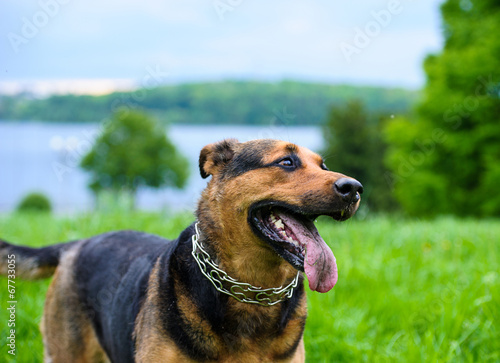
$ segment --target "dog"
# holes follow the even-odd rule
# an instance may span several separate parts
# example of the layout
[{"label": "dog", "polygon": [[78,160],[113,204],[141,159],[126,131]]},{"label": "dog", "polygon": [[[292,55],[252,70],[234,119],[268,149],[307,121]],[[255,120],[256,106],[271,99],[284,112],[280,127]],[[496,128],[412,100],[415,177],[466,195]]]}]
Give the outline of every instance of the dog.
[{"label": "dog", "polygon": [[322,214],[339,221],[349,219],[358,208],[363,187],[357,180],[328,170],[320,156],[307,149],[288,142],[265,139],[240,143],[233,138],[204,146],[200,152],[199,167],[202,178],[211,178],[199,201],[196,213],[197,220],[172,241],[154,235],[133,231],[119,231],[37,249],[0,242],[0,272],[7,274],[7,259],[15,258],[17,276],[28,280],[54,276],[48,290],[41,325],[44,343],[44,360],[52,363],[85,362],[305,362],[303,335],[307,314],[303,271],[311,289],[323,293],[331,290],[337,281],[337,267],[334,255],[319,234],[312,221]]}]

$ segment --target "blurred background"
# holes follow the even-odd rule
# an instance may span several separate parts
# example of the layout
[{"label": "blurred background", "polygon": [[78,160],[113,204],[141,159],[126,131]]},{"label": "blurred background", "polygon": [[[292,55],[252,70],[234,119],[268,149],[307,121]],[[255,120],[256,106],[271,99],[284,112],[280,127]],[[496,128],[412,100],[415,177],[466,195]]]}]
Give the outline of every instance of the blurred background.
[{"label": "blurred background", "polygon": [[[357,177],[367,186],[367,196],[376,194],[376,183],[383,190],[390,186],[384,181],[373,182],[363,169],[374,150],[353,150],[350,139],[362,146],[380,139],[384,120],[411,114],[422,92],[426,77],[421,65],[427,54],[439,52],[443,45],[443,30],[438,1],[363,1],[350,4],[342,3],[276,1],[272,3],[237,1],[98,1],[45,0],[20,2],[9,0],[0,3],[0,33],[5,35],[1,43],[0,106],[0,211],[11,211],[29,193],[38,191],[49,198],[55,211],[64,213],[88,210],[96,207],[94,189],[88,188],[94,174],[110,172],[82,169],[81,162],[99,136],[106,132],[113,115],[120,110],[142,112],[165,129],[173,145],[186,159],[187,178],[179,191],[169,187],[167,179],[152,187],[145,182],[137,182],[135,206],[141,210],[192,209],[205,182],[198,176],[197,159],[202,146],[226,137],[235,137],[243,141],[256,138],[274,138],[292,141],[322,153],[330,168]],[[336,147],[335,124],[328,124],[332,107],[343,108],[350,104],[353,112],[361,112],[363,120],[347,120],[354,133],[344,130],[351,138]],[[390,192],[382,192],[383,196],[366,206],[386,210],[398,206]],[[376,152],[380,158],[370,174],[383,174],[383,153]],[[118,183],[100,186],[99,190],[124,188]],[[140,160],[140,153],[128,157]],[[349,155],[359,153],[351,162]]]},{"label": "blurred background", "polygon": [[[192,212],[206,181],[199,176],[198,157],[202,146],[229,137],[245,141],[257,138],[272,138],[295,142],[321,154],[329,168],[359,179],[364,185],[361,207],[353,219],[341,223],[319,218],[318,229],[337,257],[340,282],[327,294],[308,293],[308,318],[304,338],[309,362],[500,362],[500,192],[500,2],[496,0],[365,0],[349,1],[145,0],[1,0],[0,7],[0,238],[20,244],[43,246],[118,229],[137,229],[174,239],[194,218]],[[17,331],[17,357],[0,348],[0,356],[19,362],[42,361],[42,342],[38,327],[49,280],[36,283],[16,281],[19,297]],[[7,321],[8,310],[0,308],[0,321]],[[6,324],[0,324],[0,337],[8,336]]]}]

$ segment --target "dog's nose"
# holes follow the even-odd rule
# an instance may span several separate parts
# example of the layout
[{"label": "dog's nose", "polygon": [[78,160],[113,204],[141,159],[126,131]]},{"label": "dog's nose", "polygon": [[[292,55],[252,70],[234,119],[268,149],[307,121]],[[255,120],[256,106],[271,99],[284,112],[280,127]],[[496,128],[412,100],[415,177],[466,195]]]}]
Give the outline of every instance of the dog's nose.
[{"label": "dog's nose", "polygon": [[360,198],[359,194],[363,193],[363,187],[361,183],[354,179],[350,178],[340,178],[334,183],[334,187],[336,191],[341,197],[345,202],[352,203],[357,202]]}]

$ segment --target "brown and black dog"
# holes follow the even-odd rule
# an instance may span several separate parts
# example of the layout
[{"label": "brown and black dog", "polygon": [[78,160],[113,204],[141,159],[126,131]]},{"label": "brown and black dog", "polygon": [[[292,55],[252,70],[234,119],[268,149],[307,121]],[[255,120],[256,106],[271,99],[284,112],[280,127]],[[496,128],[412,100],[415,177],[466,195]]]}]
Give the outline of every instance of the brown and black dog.
[{"label": "brown and black dog", "polygon": [[320,292],[330,291],[338,280],[335,258],[312,223],[318,215],[327,215],[336,220],[345,220],[354,214],[359,204],[362,187],[357,180],[327,170],[321,157],[305,148],[284,141],[258,140],[240,143],[236,140],[230,139],[203,147],[199,161],[202,178],[212,177],[199,202],[196,223],[184,230],[176,240],[169,241],[157,236],[133,231],[112,232],[72,242],[36,249],[0,242],[0,272],[7,273],[7,257],[15,256],[17,276],[31,279],[54,276],[48,291],[41,328],[44,338],[46,363],[90,362],[303,362],[305,358],[303,335],[306,318],[306,299],[301,271],[305,272],[311,289]]}]

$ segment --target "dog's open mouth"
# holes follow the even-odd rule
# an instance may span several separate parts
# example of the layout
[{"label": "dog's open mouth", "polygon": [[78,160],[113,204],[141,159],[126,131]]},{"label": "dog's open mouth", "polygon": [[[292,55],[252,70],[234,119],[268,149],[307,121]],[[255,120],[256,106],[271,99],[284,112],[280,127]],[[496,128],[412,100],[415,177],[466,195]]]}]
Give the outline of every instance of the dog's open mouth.
[{"label": "dog's open mouth", "polygon": [[250,223],[257,236],[268,243],[279,255],[297,269],[305,272],[308,279],[311,290],[322,292],[326,292],[333,288],[337,281],[338,277],[336,261],[332,252],[320,235],[313,222],[318,215],[308,215],[300,213],[292,207],[273,204],[253,207],[250,214]]}]

